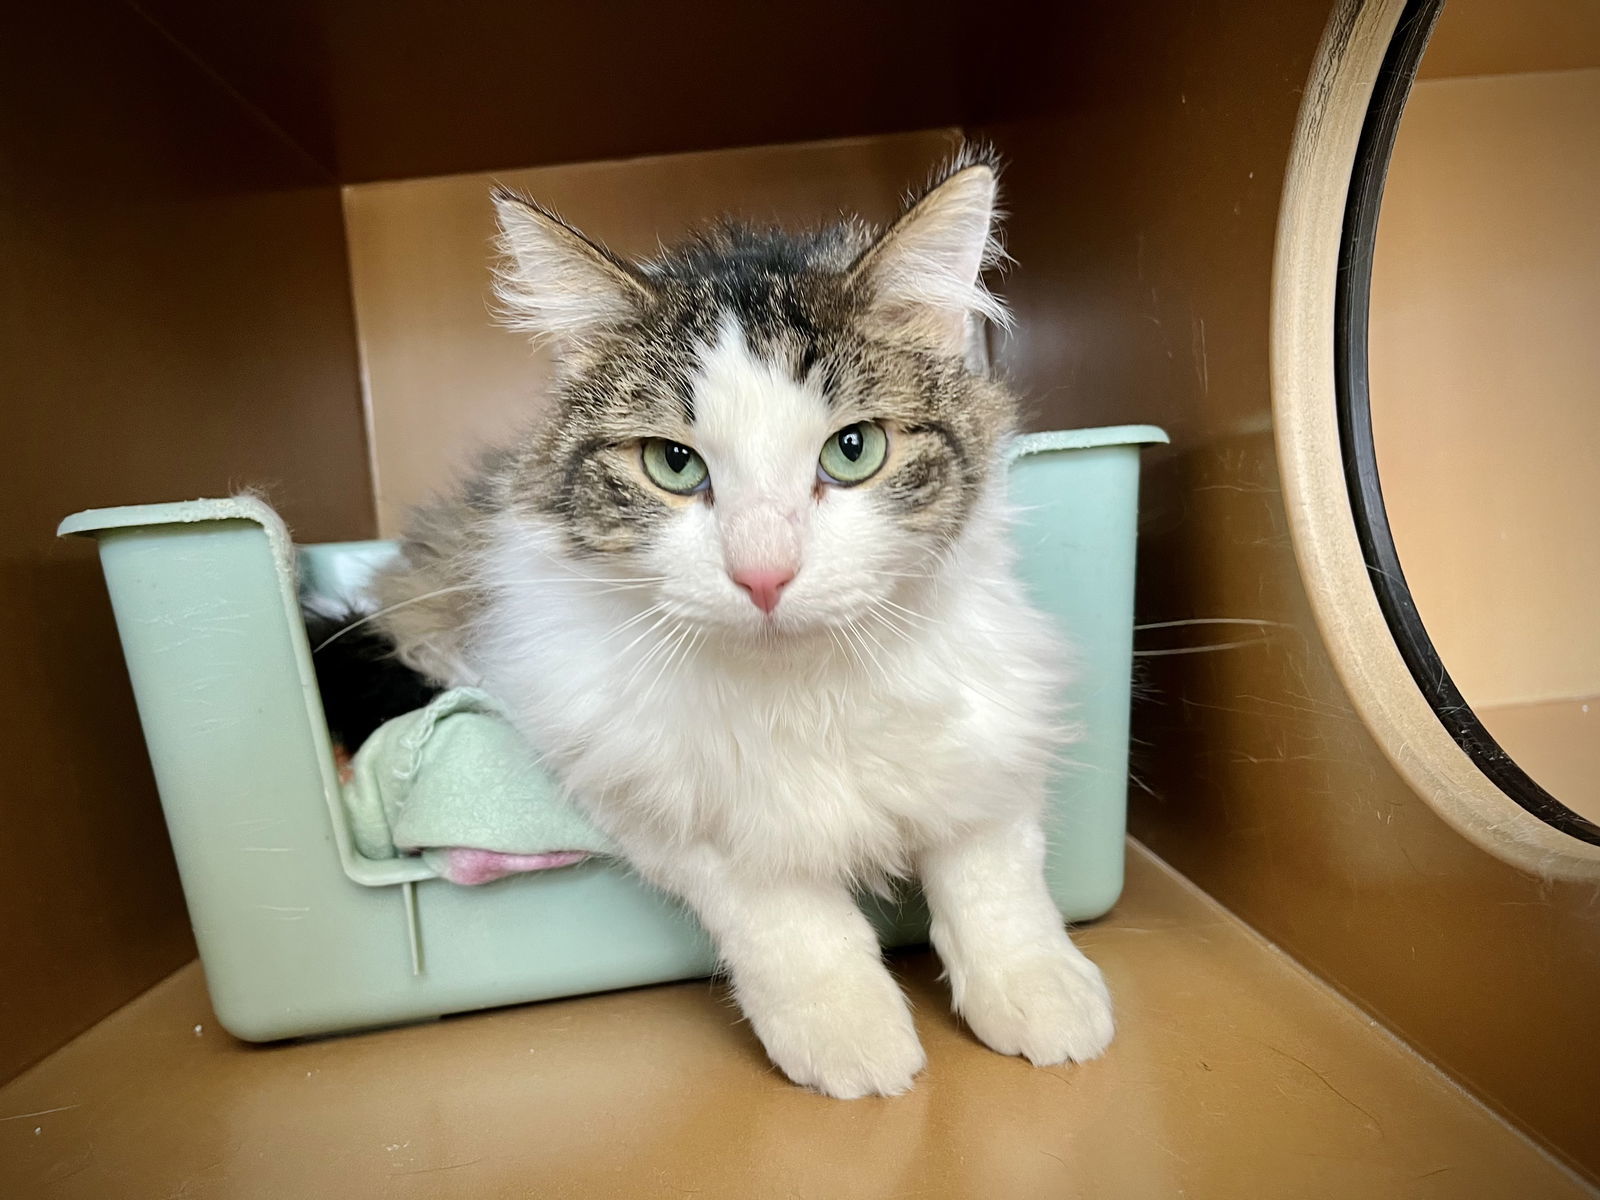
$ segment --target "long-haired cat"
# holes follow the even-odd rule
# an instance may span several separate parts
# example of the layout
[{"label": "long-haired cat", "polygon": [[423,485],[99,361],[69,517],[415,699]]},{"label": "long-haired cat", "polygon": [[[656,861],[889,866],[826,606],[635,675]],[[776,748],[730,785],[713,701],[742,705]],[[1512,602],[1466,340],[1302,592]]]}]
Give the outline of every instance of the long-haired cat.
[{"label": "long-haired cat", "polygon": [[725,223],[648,262],[626,262],[538,205],[504,190],[495,194],[506,256],[499,293],[515,324],[551,344],[559,367],[548,413],[528,437],[491,458],[455,497],[417,512],[399,564],[380,578],[376,596],[402,659],[441,685],[478,684],[503,701],[544,761],[647,881],[687,903],[713,937],[740,1004],[773,1061],[793,1080],[839,1098],[902,1092],[926,1062],[908,1008],[854,895],[902,876],[921,880],[958,1011],[989,1047],[1045,1065],[1097,1057],[1112,1039],[1111,1005],[1099,970],[1071,943],[1043,880],[1045,780],[1059,745],[1060,657],[1054,633],[1018,585],[1008,533],[1003,455],[1016,404],[976,351],[984,322],[1006,318],[980,276],[995,254],[996,167],[985,153],[966,151],[884,232],[853,222],[798,236]]}]

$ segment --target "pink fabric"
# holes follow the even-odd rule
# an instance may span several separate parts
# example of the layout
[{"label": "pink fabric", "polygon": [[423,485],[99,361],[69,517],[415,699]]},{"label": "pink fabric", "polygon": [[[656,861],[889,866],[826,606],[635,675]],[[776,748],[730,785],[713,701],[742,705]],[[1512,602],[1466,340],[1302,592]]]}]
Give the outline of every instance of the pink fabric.
[{"label": "pink fabric", "polygon": [[563,851],[533,854],[514,854],[462,847],[451,847],[444,850],[444,877],[452,883],[469,886],[484,884],[515,874],[571,866],[591,856],[585,851]]}]

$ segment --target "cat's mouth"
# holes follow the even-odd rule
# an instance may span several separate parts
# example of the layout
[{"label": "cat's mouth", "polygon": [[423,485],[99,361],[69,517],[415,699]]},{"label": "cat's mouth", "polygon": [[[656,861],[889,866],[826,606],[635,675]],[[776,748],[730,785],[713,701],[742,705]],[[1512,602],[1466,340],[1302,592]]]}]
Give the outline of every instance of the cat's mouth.
[{"label": "cat's mouth", "polygon": [[904,636],[897,629],[884,627],[871,609],[858,612],[818,611],[806,604],[787,605],[780,603],[773,612],[743,614],[736,620],[716,623],[728,640],[750,647],[781,649],[803,646],[811,649],[832,645],[851,658],[871,662],[874,657],[881,658],[887,651],[887,644]]}]

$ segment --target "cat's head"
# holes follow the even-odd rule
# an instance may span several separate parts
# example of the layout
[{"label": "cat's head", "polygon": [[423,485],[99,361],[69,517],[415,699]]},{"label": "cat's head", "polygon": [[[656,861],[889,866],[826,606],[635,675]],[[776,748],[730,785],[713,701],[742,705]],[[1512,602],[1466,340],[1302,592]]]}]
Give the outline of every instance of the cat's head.
[{"label": "cat's head", "polygon": [[503,189],[495,194],[506,255],[498,292],[511,322],[550,343],[558,365],[555,397],[544,430],[518,457],[510,483],[515,504],[559,528],[567,554],[656,581],[652,588],[674,616],[722,629],[767,634],[845,626],[884,606],[906,579],[924,575],[959,534],[997,469],[997,448],[1015,420],[1010,393],[988,378],[982,347],[985,322],[1007,319],[980,276],[995,257],[996,165],[982,153],[966,152],[881,233],[855,221],[800,235],[724,223],[647,262],[626,262],[537,205]]}]

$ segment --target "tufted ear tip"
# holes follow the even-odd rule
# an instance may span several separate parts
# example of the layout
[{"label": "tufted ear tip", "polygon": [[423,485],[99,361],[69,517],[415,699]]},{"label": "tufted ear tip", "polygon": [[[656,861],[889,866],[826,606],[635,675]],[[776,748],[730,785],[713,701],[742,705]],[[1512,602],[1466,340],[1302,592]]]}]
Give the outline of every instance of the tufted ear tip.
[{"label": "tufted ear tip", "polygon": [[490,194],[499,222],[502,262],[496,274],[496,292],[505,324],[551,342],[559,354],[634,316],[645,296],[645,287],[638,275],[621,260],[548,209],[509,188],[497,185]]},{"label": "tufted ear tip", "polygon": [[1011,323],[1007,309],[984,285],[981,273],[1004,257],[996,238],[998,191],[997,159],[982,147],[963,150],[861,258],[854,269],[868,291],[870,306],[882,320],[929,336],[954,352],[969,345],[973,327],[986,320],[1005,327]]}]

